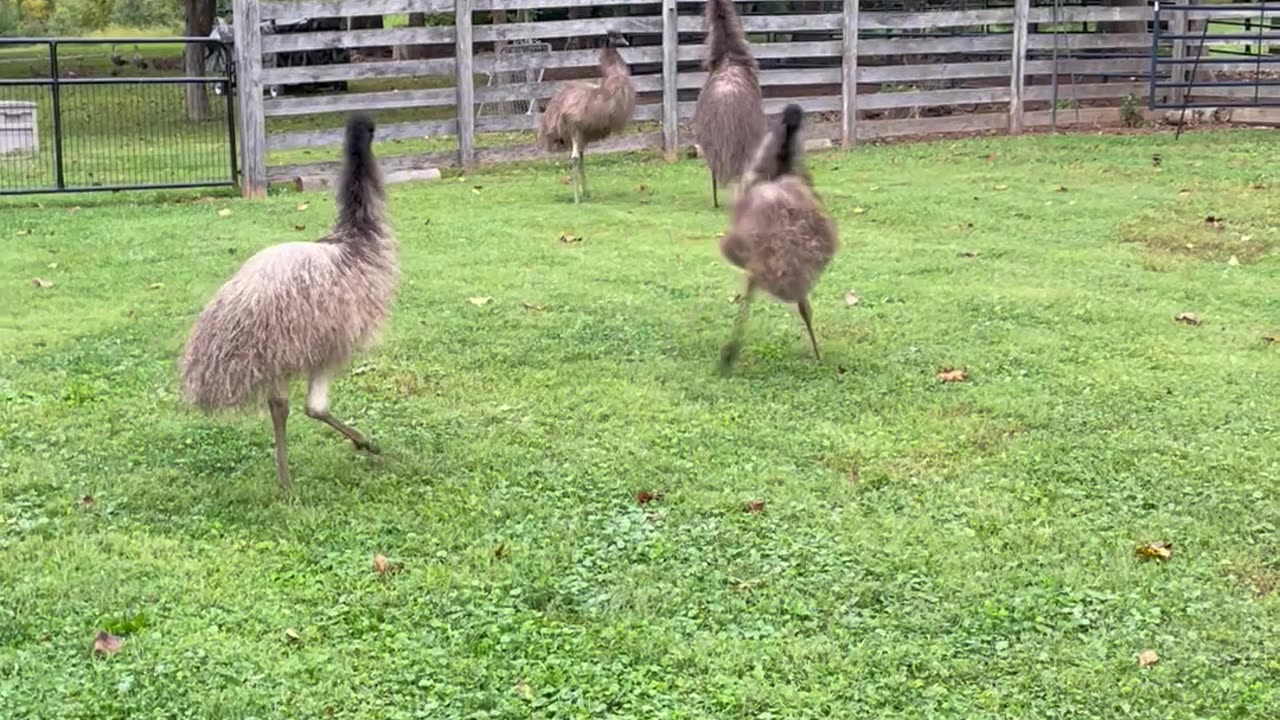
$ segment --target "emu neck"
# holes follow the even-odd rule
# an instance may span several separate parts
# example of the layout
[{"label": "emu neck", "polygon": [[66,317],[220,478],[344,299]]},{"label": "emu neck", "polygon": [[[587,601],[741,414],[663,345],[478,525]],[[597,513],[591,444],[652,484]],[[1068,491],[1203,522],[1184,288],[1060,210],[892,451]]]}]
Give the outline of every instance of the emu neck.
[{"label": "emu neck", "polygon": [[616,77],[620,76],[625,77],[629,76],[629,69],[625,61],[615,47],[608,45],[601,49],[600,58],[600,73],[602,78]]}]

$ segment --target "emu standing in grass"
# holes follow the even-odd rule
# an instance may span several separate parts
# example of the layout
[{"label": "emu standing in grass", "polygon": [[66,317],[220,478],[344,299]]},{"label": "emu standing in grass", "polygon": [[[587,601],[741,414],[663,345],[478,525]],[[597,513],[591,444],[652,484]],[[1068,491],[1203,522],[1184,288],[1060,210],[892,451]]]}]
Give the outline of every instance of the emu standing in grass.
[{"label": "emu standing in grass", "polygon": [[624,128],[631,119],[635,108],[636,98],[628,67],[616,48],[629,46],[619,31],[609,30],[606,43],[600,53],[599,67],[601,79],[598,83],[582,80],[564,82],[558,86],[539,120],[539,138],[545,149],[553,151],[570,147],[574,186],[574,200],[577,204],[586,193],[583,157],[587,144],[604,138]]},{"label": "emu standing in grass", "polygon": [[838,248],[837,228],[811,188],[811,181],[802,164],[800,129],[803,112],[798,105],[790,104],[785,108],[780,120],[762,142],[743,181],[742,195],[734,210],[730,231],[721,239],[721,251],[725,258],[746,272],[746,288],[731,339],[722,349],[720,369],[726,373],[737,358],[749,316],[750,304],[757,289],[762,289],[783,302],[795,303],[806,326],[816,359],[820,356],[812,324],[812,311],[807,297]]},{"label": "emu standing in grass", "polygon": [[398,280],[397,244],[385,221],[383,179],[371,148],[374,125],[366,116],[351,117],[346,128],[344,166],[337,190],[338,217],[332,232],[317,242],[291,242],[269,247],[255,254],[219,289],[194,326],[182,360],[182,383],[185,396],[202,409],[238,408],[265,396],[274,428],[276,469],[281,486],[290,488],[286,435],[290,381],[302,375],[308,378],[305,413],[343,434],[360,450],[379,452],[362,434],[329,414],[329,383],[356,351],[370,344],[386,321]]},{"label": "emu standing in grass", "polygon": [[717,186],[738,182],[767,129],[758,77],[758,64],[750,52],[733,0],[709,0],[706,5],[705,23],[708,32],[703,68],[710,73],[698,97],[693,122],[697,141],[711,172],[713,205],[718,207]]}]

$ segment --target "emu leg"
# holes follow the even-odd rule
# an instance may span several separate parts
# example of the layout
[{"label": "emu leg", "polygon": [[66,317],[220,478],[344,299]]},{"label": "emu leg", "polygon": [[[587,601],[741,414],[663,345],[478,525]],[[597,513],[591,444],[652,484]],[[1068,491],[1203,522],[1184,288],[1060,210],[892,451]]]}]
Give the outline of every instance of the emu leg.
[{"label": "emu leg", "polygon": [[571,159],[574,188],[574,200],[575,204],[580,204],[585,187],[582,175],[583,170],[582,165],[582,149],[580,143],[575,139],[572,148]]},{"label": "emu leg", "polygon": [[380,450],[377,446],[370,442],[358,431],[332,416],[329,412],[329,405],[328,388],[332,376],[325,374],[312,375],[309,381],[305,410],[308,417],[322,422],[341,433],[352,442],[356,449],[363,450],[372,454],[379,454]]},{"label": "emu leg", "polygon": [[717,181],[714,172],[711,176],[711,183],[713,198],[713,208],[719,208],[718,201]]},{"label": "emu leg", "polygon": [[808,300],[805,298],[798,302],[798,308],[801,316],[805,323],[816,359],[820,361],[821,359],[817,343],[812,324],[812,310]]},{"label": "emu leg", "polygon": [[287,491],[291,489],[291,482],[288,465],[288,456],[286,426],[289,413],[289,403],[287,397],[273,397],[268,400],[268,405],[272,421],[274,434],[275,456],[278,480],[282,488]]},{"label": "emu leg", "polygon": [[756,287],[754,279],[748,278],[739,313],[735,320],[730,341],[722,347],[719,369],[721,374],[727,374],[735,362],[739,354],[747,323],[749,319],[750,307]]}]

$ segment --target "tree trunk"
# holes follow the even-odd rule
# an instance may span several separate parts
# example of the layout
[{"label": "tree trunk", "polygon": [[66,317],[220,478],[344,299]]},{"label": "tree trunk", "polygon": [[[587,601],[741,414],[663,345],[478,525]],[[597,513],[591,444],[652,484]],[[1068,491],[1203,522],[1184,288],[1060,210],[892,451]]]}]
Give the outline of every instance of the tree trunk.
[{"label": "tree trunk", "polygon": [[[206,37],[212,32],[215,10],[215,0],[183,0],[185,15],[184,34],[190,37]],[[206,85],[202,83],[190,83],[185,86],[185,103],[187,118],[192,121],[207,121],[211,115]],[[206,45],[201,43],[187,43],[184,53],[184,74],[189,77],[204,77]]]}]

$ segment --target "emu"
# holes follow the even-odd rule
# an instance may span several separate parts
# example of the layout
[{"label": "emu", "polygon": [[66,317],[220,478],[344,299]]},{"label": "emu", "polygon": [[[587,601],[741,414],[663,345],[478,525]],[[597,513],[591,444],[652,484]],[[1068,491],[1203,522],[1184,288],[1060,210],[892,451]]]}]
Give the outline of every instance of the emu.
[{"label": "emu", "polygon": [[273,425],[277,476],[283,489],[290,489],[286,434],[290,381],[304,375],[308,380],[305,414],[339,431],[358,449],[376,454],[380,450],[358,431],[330,415],[329,384],[355,352],[370,345],[387,320],[399,276],[396,241],[385,220],[383,179],[371,147],[375,124],[366,116],[353,116],[346,126],[343,169],[337,188],[338,219],[330,233],[316,242],[290,242],[269,247],[252,256],[217,292],[194,325],[181,362],[183,394],[191,403],[205,410],[239,408],[265,397]]},{"label": "emu", "polygon": [[587,144],[604,138],[624,128],[631,119],[636,105],[636,97],[629,70],[617,48],[628,46],[628,42],[616,30],[609,30],[605,46],[601,49],[599,62],[600,78],[599,83],[582,80],[564,82],[558,85],[539,121],[539,140],[548,151],[555,151],[570,147],[574,186],[574,202],[578,204],[586,193],[583,157]]},{"label": "emu", "polygon": [[734,210],[730,231],[721,239],[721,252],[729,262],[746,272],[746,288],[730,341],[722,347],[720,369],[725,374],[737,359],[749,316],[751,300],[757,289],[762,289],[781,301],[796,304],[808,332],[815,358],[821,359],[812,323],[812,310],[808,300],[809,293],[838,248],[837,228],[812,189],[812,181],[803,167],[800,132],[803,114],[799,105],[791,104],[784,109],[781,119],[763,140],[743,181],[742,194]]},{"label": "emu", "polygon": [[767,123],[762,106],[762,96],[758,78],[758,64],[750,52],[733,0],[709,0],[706,5],[705,25],[708,31],[703,67],[709,74],[698,97],[693,121],[697,142],[711,172],[713,206],[718,207],[717,186],[731,184],[739,180],[766,131]]}]

